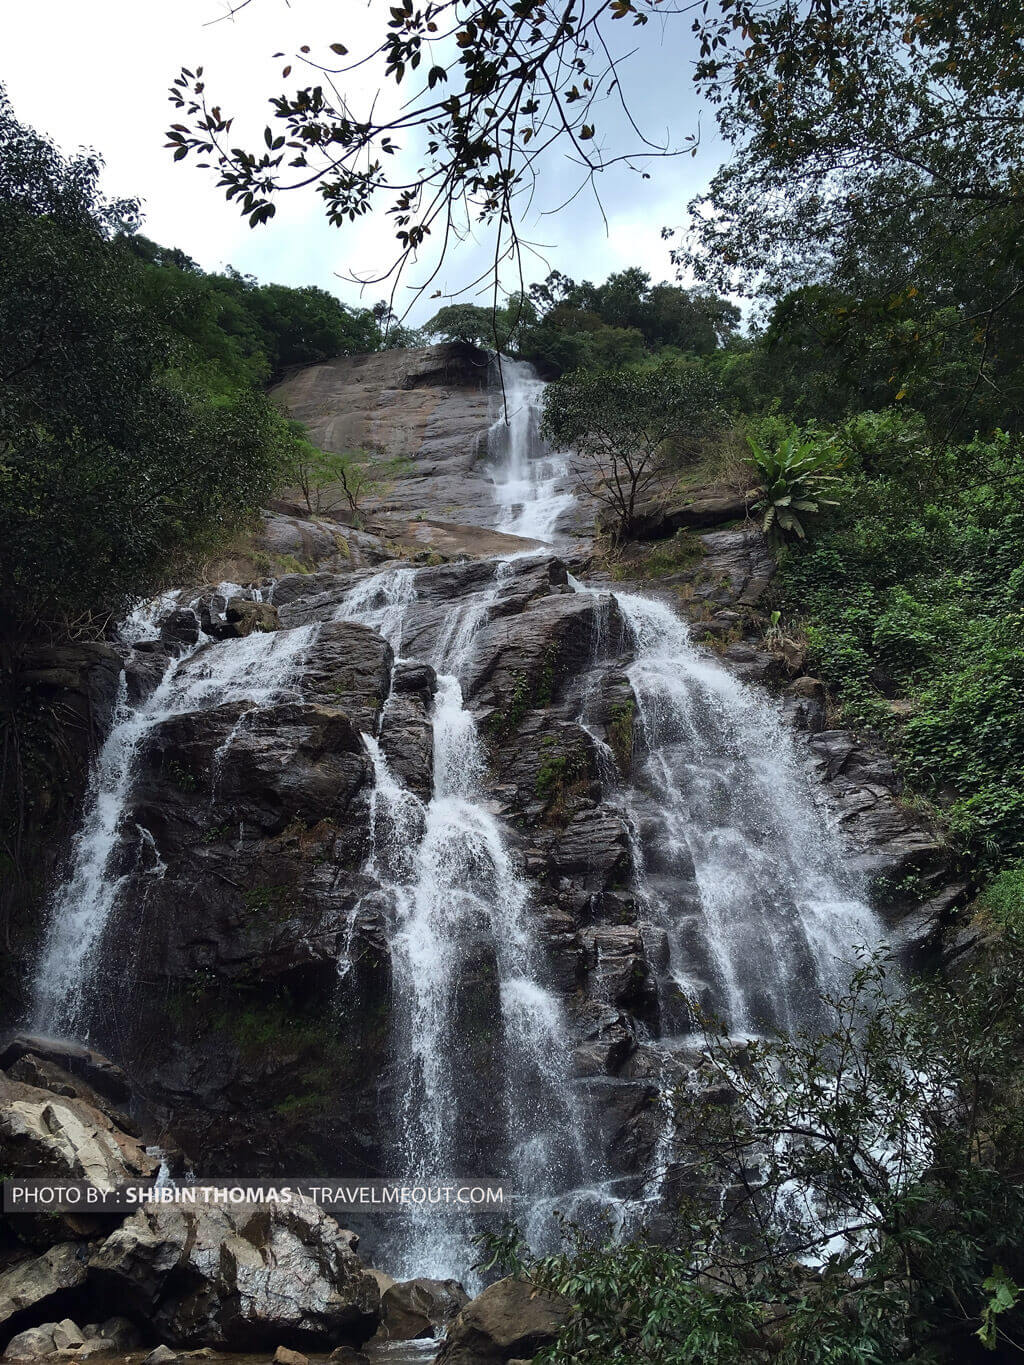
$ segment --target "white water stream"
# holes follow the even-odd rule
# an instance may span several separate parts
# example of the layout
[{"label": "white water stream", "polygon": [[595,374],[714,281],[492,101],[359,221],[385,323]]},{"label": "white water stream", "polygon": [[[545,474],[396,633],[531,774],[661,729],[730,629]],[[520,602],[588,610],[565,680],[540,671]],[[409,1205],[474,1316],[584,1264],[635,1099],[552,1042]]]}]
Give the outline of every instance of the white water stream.
[{"label": "white water stream", "polygon": [[[395,1126],[397,1175],[413,1182],[450,1180],[479,1172],[465,1167],[483,1156],[466,1137],[483,1108],[486,1126],[500,1133],[501,1149],[486,1153],[490,1175],[506,1177],[527,1206],[548,1195],[553,1183],[566,1190],[579,1178],[583,1157],[579,1117],[571,1085],[566,1024],[558,999],[542,982],[542,966],[529,919],[529,889],[513,865],[504,833],[482,793],[486,766],[474,718],[464,705],[460,676],[471,659],[476,635],[508,572],[506,562],[497,564],[492,582],[476,595],[451,606],[439,631],[431,659],[438,673],[433,709],[434,775],[432,798],[425,804],[395,779],[374,737],[364,736],[377,775],[371,813],[373,870],[390,901],[394,1055],[401,1088]],[[385,1258],[392,1274],[413,1276],[429,1266],[431,1275],[472,1281],[474,1227],[461,1211],[413,1211],[384,1235]],[[355,588],[339,609],[339,618],[375,625],[400,651],[405,613],[416,597],[397,570]],[[501,1076],[472,1077],[459,1059],[468,1053],[465,1010],[475,1011],[474,1026],[500,1032]]]},{"label": "white water stream", "polygon": [[[511,571],[505,559],[481,589],[446,608],[431,651],[438,684],[433,706],[434,784],[425,802],[392,774],[374,734],[364,738],[374,769],[368,873],[384,892],[390,918],[393,1070],[396,1090],[389,1175],[430,1181],[488,1174],[504,1177],[525,1199],[526,1224],[539,1241],[555,1208],[598,1203],[624,1223],[630,1210],[611,1193],[613,1172],[595,1166],[592,1117],[582,1108],[571,1073],[571,1030],[559,997],[550,988],[532,914],[532,894],[487,796],[485,755],[462,689],[478,638]],[[667,944],[667,967],[659,973],[658,1067],[670,1086],[673,1038],[691,1041],[690,997],[723,1017],[737,1036],[812,1021],[817,992],[836,984],[856,946],[877,940],[878,925],[844,866],[840,841],[814,796],[791,737],[770,700],[740,683],[692,643],[686,626],[661,602],[615,593],[633,655],[625,668],[636,699],[637,762],[633,778],[620,781],[609,746],[597,739],[608,804],[617,805],[631,831],[637,895],[648,932]],[[123,691],[112,730],[97,760],[67,877],[55,900],[34,983],[34,1024],[48,1030],[87,1034],[103,936],[125,880],[126,811],[145,740],[170,716],[239,701],[266,707],[300,685],[303,656],[317,625],[198,647],[171,664],[154,693],[133,709]],[[542,385],[527,365],[505,361],[505,403],[489,434],[498,530],[551,542],[572,505],[567,458],[546,450],[538,437]],[[396,1220],[383,1233],[378,1259],[391,1274],[464,1278],[476,1257],[468,1220],[431,1211]],[[335,618],[360,622],[385,635],[400,659],[408,620],[417,603],[417,571],[402,564],[356,582]],[[642,1199],[656,1199],[672,1150],[671,1112],[662,1094],[663,1114]],[[474,1072],[472,1029],[486,1031],[501,1068],[494,1076]],[[584,686],[579,720],[596,737]],[[144,635],[153,623],[140,617],[128,631]],[[596,632],[593,663],[609,642]]]},{"label": "white water stream", "polygon": [[[301,658],[318,629],[317,625],[273,633],[255,633],[243,639],[213,643],[204,637],[170,664],[154,691],[140,705],[130,706],[124,674],[121,679],[112,728],[93,766],[82,821],[71,850],[68,874],[53,900],[45,938],[33,978],[31,1024],[42,1032],[88,1037],[89,996],[97,971],[103,935],[131,869],[121,870],[117,856],[127,836],[126,813],[142,748],[155,729],[172,715],[208,710],[228,702],[248,702],[254,709],[282,698],[300,671]],[[126,643],[143,637],[156,614],[148,603],[126,621]],[[136,830],[143,845],[151,838],[145,830]]]},{"label": "white water stream", "polygon": [[499,410],[488,433],[488,448],[493,470],[497,508],[496,530],[546,543],[554,543],[559,524],[572,507],[575,500],[570,489],[569,456],[549,450],[540,433],[544,384],[527,362],[502,359],[500,370],[500,386],[495,386],[495,403]]}]

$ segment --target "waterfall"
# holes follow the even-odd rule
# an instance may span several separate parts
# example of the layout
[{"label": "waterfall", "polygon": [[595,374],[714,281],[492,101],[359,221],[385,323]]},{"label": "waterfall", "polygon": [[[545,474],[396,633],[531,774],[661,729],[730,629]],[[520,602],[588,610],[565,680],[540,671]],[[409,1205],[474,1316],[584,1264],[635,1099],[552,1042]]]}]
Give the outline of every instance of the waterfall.
[{"label": "waterfall", "polygon": [[[126,834],[125,818],[140,755],[151,733],[172,715],[210,709],[228,702],[246,701],[257,708],[285,695],[317,627],[309,626],[289,631],[251,634],[244,639],[198,643],[170,662],[155,690],[140,704],[130,705],[123,673],[111,729],[92,768],[83,816],[71,850],[69,869],[52,902],[46,932],[32,982],[32,1025],[45,1032],[88,1035],[90,998],[100,971],[100,951],[104,932],[123,887],[130,881],[131,867],[119,872],[116,855]],[[143,607],[129,617],[123,636],[128,643],[141,639],[156,618],[159,608]],[[147,831],[139,831],[139,858],[153,842]]]},{"label": "waterfall", "polygon": [[678,1000],[695,997],[736,1035],[813,1024],[820,993],[840,986],[857,946],[875,947],[881,931],[860,886],[845,867],[841,843],[824,810],[814,800],[793,739],[772,701],[739,681],[691,642],[688,628],[664,603],[618,592],[617,602],[633,638],[634,660],[626,671],[636,699],[641,758],[637,783],[625,789],[625,806],[641,836],[640,888],[653,923],[666,932],[670,952],[669,975]]},{"label": "waterfall", "polygon": [[[515,868],[504,833],[482,792],[486,765],[473,714],[465,707],[460,679],[472,656],[475,636],[508,574],[509,562],[498,563],[487,588],[446,611],[430,660],[438,671],[433,711],[434,785],[426,805],[395,780],[374,737],[364,736],[376,773],[371,813],[372,870],[390,902],[393,1000],[393,1050],[400,1094],[394,1118],[396,1175],[414,1183],[485,1174],[507,1178],[527,1210],[578,1183],[584,1163],[580,1118],[572,1085],[566,1023],[560,1003],[543,982],[543,965],[531,932],[528,887]],[[415,1209],[381,1233],[386,1262],[394,1275],[452,1276],[473,1284],[475,1226],[460,1212]],[[487,1152],[473,1136],[482,1102],[479,1080],[458,1058],[467,1051],[465,994],[469,977],[477,998],[472,1005],[500,1035],[501,1075],[488,1078],[484,1105],[496,1108],[487,1125],[498,1145]],[[397,570],[382,575],[379,593],[361,583],[342,602],[338,617],[369,624],[385,619],[396,654],[400,648],[405,607],[415,600],[415,585],[396,581]]]},{"label": "waterfall", "polygon": [[[735,1037],[814,1024],[818,992],[840,984],[857,944],[874,945],[880,932],[826,809],[816,798],[796,742],[771,699],[740,683],[694,642],[669,606],[629,593],[604,594],[583,679],[557,699],[559,727],[576,721],[593,739],[603,805],[621,818],[632,857],[632,885],[617,881],[607,897],[628,911],[620,926],[632,933],[633,906],[658,1000],[619,1026],[636,1051],[629,1071],[574,1074],[575,1021],[552,984],[537,925],[542,902],[523,871],[515,833],[497,817],[478,720],[464,698],[481,639],[502,613],[520,609],[517,555],[460,570],[415,569],[401,562],[353,579],[339,605],[333,588],[324,614],[369,627],[390,641],[396,663],[432,663],[437,684],[432,706],[433,786],[428,799],[407,787],[386,760],[388,706],[423,704],[400,693],[384,704],[379,732],[362,736],[375,778],[358,811],[368,813],[368,839],[338,964],[338,999],[359,1008],[351,959],[362,901],[387,917],[391,994],[380,1131],[380,1174],[418,1183],[487,1176],[504,1179],[523,1201],[517,1212],[535,1246],[550,1238],[557,1209],[585,1219],[596,1206],[630,1230],[663,1194],[677,1144],[671,1093],[688,1072],[699,1040],[693,1004],[722,1019]],[[320,626],[314,625],[190,647],[171,661],[148,699],[131,706],[123,677],[113,727],[95,762],[66,878],[54,897],[33,984],[35,1026],[86,1035],[100,985],[104,933],[135,868],[160,877],[163,866],[152,834],[130,823],[131,796],[149,740],[168,718],[236,701],[258,709],[299,694],[304,657]],[[488,440],[496,526],[507,533],[550,543],[573,507],[566,456],[547,450],[539,435],[543,385],[529,365],[503,360]],[[473,1220],[436,1208],[389,1215],[376,1230],[376,1262],[395,1276],[453,1276],[473,1286]],[[625,1076],[649,1125],[628,1180],[599,1151],[598,1103]],[[634,709],[633,771],[620,773],[599,714],[606,661],[621,654],[613,668]],[[172,598],[135,611],[122,632],[125,644],[151,637]],[[565,934],[603,927],[600,893]],[[244,710],[212,758],[212,781],[246,716]],[[525,577],[526,592],[549,592],[548,577]],[[463,589],[456,601],[439,599],[437,583]],[[582,947],[571,972],[588,970]],[[592,591],[572,578],[571,591]]]},{"label": "waterfall", "polygon": [[498,510],[496,530],[547,543],[553,540],[559,523],[575,501],[569,487],[569,457],[549,450],[539,434],[544,385],[529,363],[500,358],[499,384],[493,389],[499,410],[488,432],[488,451],[492,464]]}]

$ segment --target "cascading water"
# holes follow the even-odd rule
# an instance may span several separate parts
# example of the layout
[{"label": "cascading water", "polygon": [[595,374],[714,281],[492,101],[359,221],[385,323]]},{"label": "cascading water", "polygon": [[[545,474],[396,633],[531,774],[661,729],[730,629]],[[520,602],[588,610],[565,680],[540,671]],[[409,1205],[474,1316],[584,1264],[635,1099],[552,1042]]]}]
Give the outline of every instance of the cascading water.
[{"label": "cascading water", "polygon": [[687,998],[695,997],[736,1035],[812,1024],[821,992],[837,986],[857,946],[874,946],[880,938],[879,924],[844,865],[841,845],[823,810],[814,802],[792,738],[770,700],[743,684],[692,643],[687,626],[663,603],[620,592],[615,597],[633,639],[634,659],[626,671],[638,706],[637,727],[642,755],[637,782],[623,791],[626,809],[640,835],[639,887],[653,924],[665,932],[669,949],[668,975],[678,1001],[664,1000],[665,1026],[685,1026]]},{"label": "cascading water", "polygon": [[528,363],[503,358],[500,362],[500,383],[495,390],[500,410],[492,424],[488,436],[488,450],[493,465],[498,513],[496,528],[502,532],[547,543],[555,537],[560,522],[573,505],[574,497],[568,487],[569,463],[567,456],[549,450],[540,435],[541,408],[544,383]]},{"label": "cascading water", "polygon": [[[130,878],[131,868],[118,872],[116,854],[127,836],[125,817],[140,752],[154,729],[174,714],[211,709],[227,702],[249,702],[255,708],[285,695],[317,627],[309,626],[285,632],[255,633],[243,639],[192,646],[169,665],[155,690],[140,704],[131,706],[123,674],[113,724],[93,767],[83,818],[72,848],[69,872],[52,903],[46,936],[35,971],[32,995],[32,1025],[44,1032],[88,1035],[91,999],[96,983],[103,935],[121,891]],[[128,619],[124,634],[127,643],[141,638],[157,613],[143,608]],[[138,858],[144,857],[153,840],[147,831],[139,830]]]},{"label": "cascading water", "polygon": [[[636,1021],[653,1124],[646,1164],[620,1198],[611,1167],[601,1163],[594,1119],[573,1074],[572,1029],[539,944],[534,893],[488,794],[484,746],[463,692],[483,630],[507,608],[512,559],[472,569],[473,592],[448,605],[419,602],[420,572],[401,563],[357,579],[334,618],[362,623],[387,637],[400,663],[408,640],[432,640],[420,649],[438,673],[432,714],[433,787],[428,800],[408,788],[388,766],[385,703],[380,734],[363,736],[376,779],[369,795],[369,847],[360,891],[386,908],[391,980],[389,1057],[381,1173],[416,1180],[476,1176],[503,1177],[525,1202],[519,1211],[531,1238],[542,1244],[555,1208],[585,1214],[595,1203],[631,1227],[639,1204],[656,1202],[673,1159],[673,1111],[667,1097],[695,1049],[690,999],[722,1018],[736,1036],[813,1022],[817,992],[834,984],[856,945],[877,940],[878,926],[843,864],[840,841],[813,797],[795,746],[770,700],[741,684],[692,644],[687,628],[666,605],[616,593],[615,639],[598,624],[577,719],[594,740],[604,805],[617,809],[629,834],[639,925],[658,984],[658,1008]],[[170,716],[240,702],[259,708],[288,696],[301,680],[302,660],[318,625],[196,647],[171,663],[149,699],[132,708],[123,687],[113,728],[98,758],[67,879],[55,899],[34,982],[36,1026],[86,1034],[97,992],[100,948],[132,863],[161,873],[152,835],[125,818],[147,737]],[[504,407],[489,432],[496,524],[503,531],[544,542],[556,537],[573,500],[566,490],[568,459],[545,450],[538,433],[542,385],[528,365],[504,361]],[[374,1256],[392,1274],[454,1276],[471,1283],[473,1223],[459,1213],[431,1210],[383,1219]],[[623,777],[595,716],[605,660],[620,653],[623,621],[629,658],[618,662],[636,701],[633,773]],[[358,976],[349,963],[361,905],[356,904],[338,966],[342,997]],[[129,623],[126,641],[153,634],[158,611]],[[226,735],[215,769],[247,716],[244,712]]]},{"label": "cascading water", "polygon": [[[413,1182],[485,1174],[507,1178],[527,1210],[579,1181],[584,1161],[562,1009],[545,984],[528,917],[529,889],[516,870],[500,825],[488,808],[481,788],[486,766],[473,716],[465,707],[459,678],[472,656],[473,640],[505,578],[508,563],[498,563],[490,586],[446,612],[431,659],[438,671],[433,713],[434,785],[427,805],[396,781],[373,737],[364,737],[376,771],[372,813],[372,869],[391,905],[394,1055],[400,1080],[395,1118],[397,1175]],[[385,1258],[396,1274],[454,1276],[473,1284],[474,1228],[460,1210],[413,1210],[384,1244]],[[490,1095],[500,1090],[499,1113],[487,1125],[499,1146],[485,1153],[475,1132],[481,1101],[479,1079],[457,1060],[465,1051],[465,997],[467,978],[475,977],[476,1008],[500,1034],[501,1075],[491,1077]],[[385,629],[397,654],[401,647],[405,610],[415,597],[414,585],[398,584],[393,570],[374,593],[367,584],[356,587],[339,609],[340,617]]]}]

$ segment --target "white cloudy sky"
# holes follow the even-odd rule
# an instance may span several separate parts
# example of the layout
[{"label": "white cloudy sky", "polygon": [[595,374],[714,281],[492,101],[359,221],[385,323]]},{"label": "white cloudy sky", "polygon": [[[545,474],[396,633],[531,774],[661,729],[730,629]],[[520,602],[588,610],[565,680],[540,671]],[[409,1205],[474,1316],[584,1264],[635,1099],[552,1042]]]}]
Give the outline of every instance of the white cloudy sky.
[{"label": "white cloudy sky", "polygon": [[[343,278],[348,273],[366,276],[391,261],[392,228],[378,217],[340,230],[325,224],[317,197],[284,196],[270,225],[252,231],[215,188],[211,177],[187,163],[174,165],[163,146],[165,129],[173,117],[165,92],[181,65],[203,64],[210,89],[226,109],[252,115],[246,127],[261,129],[266,95],[280,91],[282,63],[272,53],[341,39],[355,52],[359,33],[379,32],[382,0],[255,0],[236,18],[214,23],[227,9],[224,0],[23,0],[4,15],[1,72],[17,116],[67,147],[93,146],[106,158],[105,189],[112,195],[135,195],[144,201],[147,236],[183,249],[209,270],[228,263],[263,280],[298,285],[314,282],[352,303],[371,303],[386,292],[380,285],[363,292]],[[627,265],[641,265],[656,279],[673,278],[661,225],[681,223],[686,200],[705,183],[721,154],[705,111],[699,155],[650,163],[650,180],[623,170],[609,174],[601,188],[607,226],[591,196],[583,196],[559,215],[542,213],[564,198],[573,168],[559,157],[546,162],[534,215],[525,234],[545,246],[544,259],[526,263],[527,279],[542,278],[550,266],[575,277],[598,280]],[[645,133],[677,145],[698,126],[698,109],[689,86],[689,22],[684,16],[669,25],[615,31],[622,44],[641,48],[624,69],[624,86]],[[452,253],[437,284],[452,294],[481,271],[487,247],[467,244]],[[410,318],[421,322],[438,304],[422,300]],[[612,140],[622,127],[609,112],[602,122]]]}]

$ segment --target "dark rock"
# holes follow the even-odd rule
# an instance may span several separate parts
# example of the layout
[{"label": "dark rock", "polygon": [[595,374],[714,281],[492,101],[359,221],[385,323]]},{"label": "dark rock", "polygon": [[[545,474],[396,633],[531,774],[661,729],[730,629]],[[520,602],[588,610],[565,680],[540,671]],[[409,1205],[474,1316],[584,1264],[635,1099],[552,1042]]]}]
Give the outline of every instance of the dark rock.
[{"label": "dark rock", "polygon": [[942,955],[944,934],[951,924],[955,910],[967,903],[969,890],[967,883],[955,882],[941,888],[940,892],[900,917],[897,933],[897,944],[911,966],[920,969],[934,964]]},{"label": "dark rock", "polygon": [[192,1207],[161,1206],[136,1212],[100,1246],[90,1261],[90,1279],[99,1292],[122,1303],[174,1346],[202,1346],[245,1351],[268,1350],[289,1342],[293,1348],[325,1348],[344,1338],[357,1345],[373,1333],[380,1315],[378,1286],[363,1270],[351,1247],[352,1236],[315,1205]]},{"label": "dark rock", "polygon": [[816,733],[824,728],[826,715],[826,700],[824,684],[818,679],[805,676],[795,679],[785,690],[783,697],[783,715],[794,728],[812,733]]},{"label": "dark rock", "polygon": [[878,742],[843,731],[827,730],[809,736],[807,743],[816,775],[826,786],[831,800],[854,851],[853,863],[871,876],[896,880],[911,871],[933,868],[944,863],[946,855],[937,833],[906,812],[898,802],[899,784],[890,758]]},{"label": "dark rock", "polygon": [[506,1365],[512,1358],[529,1358],[542,1348],[552,1343],[569,1316],[570,1307],[564,1300],[537,1289],[527,1281],[509,1277],[492,1284],[462,1310],[449,1327],[445,1342],[435,1365]]},{"label": "dark rock", "polygon": [[[429,799],[433,785],[433,761],[434,757],[433,728],[430,714],[432,690],[429,685],[434,682],[433,670],[421,665],[399,665],[396,670],[395,689],[385,706],[379,736],[380,746],[390,769],[401,782],[425,801]],[[409,685],[418,681],[419,687]]]},{"label": "dark rock", "polygon": [[684,501],[670,499],[645,505],[640,508],[633,523],[632,534],[637,540],[665,539],[681,529],[703,529],[745,517],[759,495],[758,489],[743,493],[718,493],[706,490],[695,490],[693,496]]},{"label": "dark rock", "polygon": [[[84,1045],[72,1041],[21,1032],[8,1036],[0,1046],[0,1068],[10,1072],[13,1065],[20,1059],[30,1055],[84,1081],[89,1087],[107,1100],[122,1104],[131,1099],[131,1086],[123,1070],[108,1058]],[[93,1096],[85,1095],[92,1102],[96,1102]]]},{"label": "dark rock", "polygon": [[255,632],[266,632],[278,630],[281,625],[276,608],[271,603],[235,597],[228,600],[225,611],[225,618],[230,630],[225,634],[238,638],[243,638]]},{"label": "dark rock", "polygon": [[358,731],[375,734],[378,728],[381,710],[390,691],[393,654],[390,646],[375,632],[364,626],[352,623],[331,621],[321,626],[307,653],[303,669],[303,694],[307,699],[343,709]]},{"label": "dark rock", "polygon": [[440,1335],[443,1328],[469,1301],[469,1297],[457,1281],[420,1278],[394,1284],[383,1293],[381,1299],[381,1325],[378,1336],[381,1341],[402,1341]]},{"label": "dark rock", "polygon": [[190,608],[176,608],[163,619],[160,625],[160,642],[166,646],[172,647],[191,646],[198,642],[200,634],[200,624],[196,613]]}]

